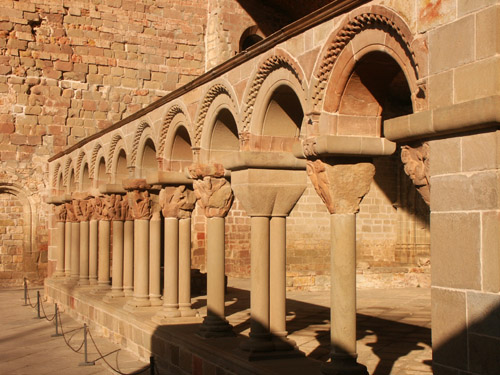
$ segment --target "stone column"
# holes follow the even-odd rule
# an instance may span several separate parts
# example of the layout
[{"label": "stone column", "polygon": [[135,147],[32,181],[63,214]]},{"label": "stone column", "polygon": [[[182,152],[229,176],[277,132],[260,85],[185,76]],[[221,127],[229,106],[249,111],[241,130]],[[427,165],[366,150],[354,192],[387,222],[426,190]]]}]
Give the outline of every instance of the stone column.
[{"label": "stone column", "polygon": [[[65,277],[69,278],[70,277],[71,263],[71,222],[69,218],[67,216],[65,223],[65,233],[64,240],[65,238],[64,251],[64,269]],[[65,205],[65,206],[68,213],[68,208],[66,204]]]},{"label": "stone column", "polygon": [[[168,322],[168,318],[174,318],[182,316],[195,316],[196,312],[191,309],[190,282],[190,259],[191,254],[190,231],[190,215],[195,206],[196,198],[192,190],[187,189],[184,185],[177,187],[166,187],[160,193],[160,204],[165,221],[164,270],[164,298],[163,309],[152,320],[161,323]],[[180,304],[182,298],[182,309]]]},{"label": "stone column", "polygon": [[89,226],[89,285],[95,285],[97,284],[98,246],[98,217],[100,217],[99,208],[97,204],[98,198],[94,198],[89,201],[89,211],[91,212]]},{"label": "stone column", "polygon": [[329,165],[319,160],[307,162],[308,174],[318,194],[323,200],[331,215],[331,362],[324,364],[322,368],[322,374],[341,374],[368,375],[367,369],[364,365],[357,363],[356,340],[356,221],[355,213],[359,212],[359,203],[368,192],[376,169],[371,163],[339,164]]},{"label": "stone column", "polygon": [[121,195],[112,195],[113,207],[111,213],[112,230],[113,234],[112,247],[112,283],[111,292],[107,293],[107,298],[111,298],[124,297],[125,295],[123,289],[123,277],[124,239],[124,222],[128,209],[128,204],[125,198],[124,200]]},{"label": "stone column", "polygon": [[[296,348],[295,342],[287,339],[286,324],[286,217],[302,194],[306,187],[307,177],[303,170],[274,169],[252,168],[240,165],[231,173],[232,185],[235,194],[251,218],[251,316],[250,339],[242,343],[241,348],[248,351],[250,359],[263,359],[280,356],[288,357],[303,355]],[[269,166],[273,165],[273,156],[269,154]]]},{"label": "stone column", "polygon": [[207,219],[206,232],[207,301],[207,314],[200,328],[199,335],[205,338],[230,336],[234,335],[232,327],[225,318],[225,307],[224,303],[225,289],[225,236],[224,219],[232,205],[233,195],[230,184],[224,177],[224,169],[220,166],[202,166],[198,165],[190,168],[191,177],[195,179],[193,183],[194,191],[200,205],[204,212]]},{"label": "stone column", "polygon": [[79,200],[77,205],[75,207],[75,212],[80,222],[79,235],[80,239],[79,246],[80,250],[79,265],[80,274],[79,279],[79,285],[85,285],[89,284],[89,218],[90,214],[89,207],[89,202],[86,200]]},{"label": "stone column", "polygon": [[123,274],[123,289],[125,296],[129,297],[133,295],[133,289],[134,281],[133,279],[134,271],[134,222],[131,210],[129,206],[126,215],[126,219],[124,223],[124,254],[123,261],[124,265]]},{"label": "stone column", "polygon": [[161,240],[161,220],[160,209],[157,204],[154,204],[152,208],[152,215],[149,226],[150,234],[150,239],[149,274],[149,297],[151,306],[160,306],[164,303],[161,299],[161,247],[162,249]]},{"label": "stone column", "polygon": [[149,222],[151,218],[151,201],[148,190],[144,191],[134,190],[129,200],[129,204],[132,210],[132,214],[134,218],[134,290],[133,299],[127,302],[128,308],[133,308],[150,306],[149,295],[149,245],[150,241],[149,236]]},{"label": "stone column", "polygon": [[61,204],[54,207],[56,216],[56,237],[55,241],[56,245],[56,270],[53,277],[59,278],[64,276],[64,269],[65,235],[65,223],[67,214],[65,205]]},{"label": "stone column", "polygon": [[75,206],[79,205],[79,200],[72,200],[71,234],[71,263],[70,267],[71,269],[70,278],[73,280],[79,280],[80,244],[80,225],[75,210]]},{"label": "stone column", "polygon": [[98,225],[98,286],[101,288],[108,288],[110,283],[110,223],[114,210],[112,196],[108,195],[101,199],[103,205],[100,219]]}]

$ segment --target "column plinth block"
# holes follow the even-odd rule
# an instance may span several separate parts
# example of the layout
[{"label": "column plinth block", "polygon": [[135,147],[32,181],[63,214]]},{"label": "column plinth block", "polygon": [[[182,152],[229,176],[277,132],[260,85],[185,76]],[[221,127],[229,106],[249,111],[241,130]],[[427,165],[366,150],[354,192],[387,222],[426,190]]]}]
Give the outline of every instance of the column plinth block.
[{"label": "column plinth block", "polygon": [[235,336],[234,332],[232,331],[232,327],[227,320],[217,316],[209,315],[204,318],[203,323],[200,327],[200,329],[197,334],[203,338],[207,338],[230,337]]},{"label": "column plinth block", "polygon": [[321,368],[321,373],[325,375],[368,375],[367,367],[357,362],[357,355],[339,354],[333,354],[331,362],[325,363]]}]

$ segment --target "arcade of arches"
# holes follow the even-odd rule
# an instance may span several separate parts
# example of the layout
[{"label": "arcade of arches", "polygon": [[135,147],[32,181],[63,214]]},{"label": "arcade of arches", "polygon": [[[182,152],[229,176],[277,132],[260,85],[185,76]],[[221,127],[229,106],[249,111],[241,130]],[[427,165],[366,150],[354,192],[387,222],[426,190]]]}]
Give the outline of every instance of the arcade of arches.
[{"label": "arcade of arches", "polygon": [[[356,360],[356,289],[371,287],[432,287],[433,371],[437,374],[491,374],[496,366],[493,360],[500,351],[500,337],[496,331],[500,301],[500,267],[498,205],[499,44],[490,37],[500,29],[500,5],[495,1],[478,1],[481,6],[465,1],[442,1],[417,12],[403,1],[334,1],[274,33],[268,32],[268,24],[248,26],[230,43],[239,53],[225,61],[209,60],[220,39],[207,35],[207,66],[214,68],[131,115],[53,155],[48,162],[46,203],[50,205],[47,295],[74,310],[84,319],[99,319],[93,310],[106,311],[120,322],[99,322],[142,354],[161,350],[151,345],[153,334],[135,335],[123,328],[127,315],[157,309],[149,324],[184,327],[209,341],[235,336],[225,313],[225,278],[250,278],[250,335],[239,348],[249,360],[300,357],[297,345],[286,337],[286,290],[330,290],[331,360],[320,367],[323,374],[368,374],[365,366]],[[23,239],[32,238],[20,197],[0,186],[0,198],[11,211],[0,211],[2,272],[34,271],[20,258],[34,255],[23,248]],[[198,360],[229,374],[237,373],[238,361],[223,365],[212,358],[209,349],[184,345]],[[201,318],[191,300],[192,290],[204,274],[206,278],[207,314]],[[103,299],[94,307],[79,296],[78,290],[95,290]],[[208,21],[208,31],[219,28],[219,18]],[[241,2],[251,16],[253,2]],[[289,1],[272,1],[272,5],[288,6]],[[175,367],[174,354],[164,360]]]}]

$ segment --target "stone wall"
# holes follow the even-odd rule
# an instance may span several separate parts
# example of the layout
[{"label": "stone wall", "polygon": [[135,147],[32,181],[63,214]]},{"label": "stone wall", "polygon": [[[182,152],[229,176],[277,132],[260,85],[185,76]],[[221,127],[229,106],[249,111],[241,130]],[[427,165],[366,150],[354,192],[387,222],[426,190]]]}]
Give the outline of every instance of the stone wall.
[{"label": "stone wall", "polygon": [[[47,248],[47,209],[41,195],[47,185],[46,172],[49,157],[82,139],[128,116],[169,92],[185,84],[204,71],[204,36],[206,25],[206,2],[199,0],[177,0],[168,2],[107,0],[102,1],[8,0],[0,2],[0,171],[0,185],[21,182],[27,196],[32,197],[38,208],[33,230],[42,236],[42,242],[37,242],[38,250],[43,251]],[[7,226],[6,231],[11,233],[17,229]],[[0,210],[7,209],[3,199]]]}]

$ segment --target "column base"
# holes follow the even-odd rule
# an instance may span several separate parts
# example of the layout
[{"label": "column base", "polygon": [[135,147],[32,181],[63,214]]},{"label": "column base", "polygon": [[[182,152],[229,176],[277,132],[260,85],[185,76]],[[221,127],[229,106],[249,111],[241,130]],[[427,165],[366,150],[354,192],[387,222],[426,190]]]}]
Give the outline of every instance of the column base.
[{"label": "column base", "polygon": [[323,364],[321,368],[321,374],[328,375],[368,375],[367,367],[357,362],[357,355],[339,354],[333,354],[330,362]]},{"label": "column base", "polygon": [[133,288],[129,288],[129,289],[124,288],[123,292],[124,292],[125,297],[133,297]]},{"label": "column base", "polygon": [[150,296],[150,305],[153,306],[161,306],[163,305],[163,301],[161,300],[161,296]]},{"label": "column base", "polygon": [[197,310],[193,309],[190,307],[179,307],[179,311],[180,311],[182,317],[199,317],[199,314]]},{"label": "column base", "polygon": [[52,276],[52,278],[59,279],[64,278],[66,276],[64,272],[62,271],[56,271]]},{"label": "column base", "polygon": [[111,292],[108,292],[104,298],[103,299],[104,302],[111,302],[119,298],[124,298],[125,296],[125,295],[121,289],[117,289],[115,290],[111,290]]},{"label": "column base", "polygon": [[[134,299],[128,301],[123,307],[126,311],[133,312],[137,311],[139,309],[144,308],[151,307],[150,303],[149,298],[145,297],[146,298],[138,298],[134,297]],[[149,309],[145,310],[149,312]]]},{"label": "column base", "polygon": [[236,335],[232,330],[233,327],[229,324],[227,320],[219,317],[213,316],[206,316],[204,319],[199,331],[197,335],[204,338],[232,337]]},{"label": "column base", "polygon": [[277,351],[289,351],[298,350],[296,343],[296,342],[288,338],[287,337],[287,333],[281,334],[276,333],[272,333],[272,341],[274,346],[274,350]]},{"label": "column base", "polygon": [[202,323],[202,319],[197,316],[188,316],[190,317],[180,315],[172,316],[168,315],[168,312],[162,310],[152,317],[152,321],[158,324],[162,325],[175,324],[175,325],[182,324],[197,324]]},{"label": "column base", "polygon": [[89,284],[92,285],[96,285],[98,284],[97,279],[89,279]]},{"label": "column base", "polygon": [[295,342],[287,338],[285,334],[281,335],[269,334],[270,333],[254,334],[250,333],[250,338],[246,341],[242,342],[240,349],[247,352],[246,356],[249,361],[275,359],[292,358],[303,357],[305,354],[298,349]]}]

